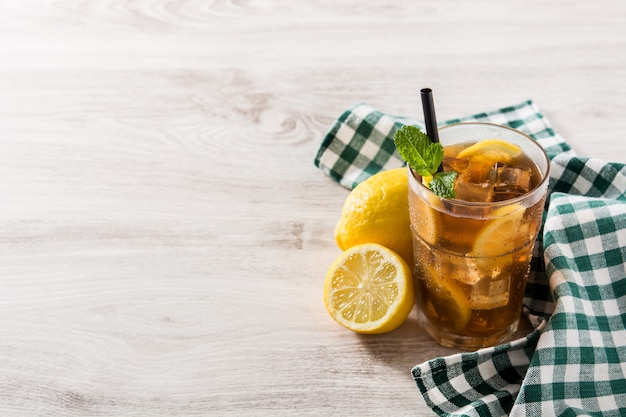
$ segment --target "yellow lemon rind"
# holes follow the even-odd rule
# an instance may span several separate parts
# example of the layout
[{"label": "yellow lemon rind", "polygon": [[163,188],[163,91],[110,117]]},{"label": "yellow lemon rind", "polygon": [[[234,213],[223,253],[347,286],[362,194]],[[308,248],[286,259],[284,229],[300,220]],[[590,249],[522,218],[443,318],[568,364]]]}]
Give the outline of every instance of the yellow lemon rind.
[{"label": "yellow lemon rind", "polygon": [[463,159],[476,159],[488,165],[498,162],[510,163],[512,159],[522,153],[521,147],[515,144],[499,139],[487,139],[478,142],[460,151],[456,158]]},{"label": "yellow lemon rind", "polygon": [[342,207],[341,215],[335,227],[334,235],[338,248],[346,250],[353,246],[366,243],[377,243],[390,249],[399,254],[408,263],[412,262],[412,239],[408,208],[408,181],[406,168],[397,168],[380,172],[361,183],[350,192]]}]

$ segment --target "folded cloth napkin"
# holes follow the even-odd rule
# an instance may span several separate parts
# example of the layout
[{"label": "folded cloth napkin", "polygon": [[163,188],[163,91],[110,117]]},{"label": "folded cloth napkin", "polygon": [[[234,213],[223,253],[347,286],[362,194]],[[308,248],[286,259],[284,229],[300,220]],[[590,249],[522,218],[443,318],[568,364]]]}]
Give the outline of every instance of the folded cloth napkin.
[{"label": "folded cloth napkin", "polygon": [[544,256],[556,307],[539,339],[529,367],[512,410],[511,416],[545,415],[626,416],[626,165],[592,159],[556,156],[552,161],[551,190],[547,216],[544,226]]},{"label": "folded cloth napkin", "polygon": [[[520,104],[448,121],[443,124],[465,121],[487,121],[512,127],[529,134],[543,146],[551,160],[551,176],[544,224],[536,245],[524,301],[524,310],[535,329],[526,337],[497,346],[430,360],[414,367],[411,372],[427,404],[440,416],[581,415],[608,416],[626,415],[626,169],[624,165],[575,156],[565,141],[552,130],[549,123],[531,100]],[[358,104],[343,113],[328,132],[315,158],[315,165],[349,190],[376,172],[403,165],[393,143],[394,132],[406,123],[424,127],[419,120],[385,114],[363,104]]]},{"label": "folded cloth napkin", "polygon": [[[424,123],[418,120],[400,116],[394,116],[377,111],[362,102],[348,109],[339,117],[323,140],[314,161],[315,165],[344,187],[351,189],[359,183],[379,171],[402,166],[403,161],[396,149],[393,139],[396,131],[401,127],[408,124],[417,126],[424,130]],[[550,156],[571,150],[561,137],[555,133],[548,122],[532,102],[529,100],[520,104],[456,119],[448,120],[442,124],[450,124],[468,121],[484,121],[508,126],[529,134],[539,142]]]}]

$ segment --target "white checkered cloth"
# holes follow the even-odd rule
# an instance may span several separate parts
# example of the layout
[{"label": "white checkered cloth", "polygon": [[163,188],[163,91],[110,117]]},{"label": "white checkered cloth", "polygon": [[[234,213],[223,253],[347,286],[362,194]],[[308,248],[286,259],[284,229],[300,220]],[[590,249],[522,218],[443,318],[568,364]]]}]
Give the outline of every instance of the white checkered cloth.
[{"label": "white checkered cloth", "polygon": [[[412,374],[427,404],[441,416],[571,416],[626,416],[626,166],[574,156],[569,147],[551,128],[548,122],[530,100],[520,104],[445,122],[445,124],[474,120],[488,121],[513,127],[534,137],[544,148],[551,159],[551,178],[544,226],[538,239],[526,291],[524,309],[536,329],[526,337],[503,345],[431,360],[413,367]],[[378,171],[401,166],[402,161],[393,144],[393,134],[404,124],[423,125],[420,121],[384,114],[360,103],[342,114],[324,139],[314,163],[332,178],[349,189]]]},{"label": "white checkered cloth", "polygon": [[511,414],[513,416],[548,415],[626,416],[626,165],[606,163],[602,160],[556,156],[552,163],[552,189],[547,217],[544,227],[544,255],[551,288],[556,302],[556,307],[541,335]]},{"label": "white checkered cloth", "polygon": [[[314,160],[315,165],[344,187],[351,189],[359,183],[379,171],[403,166],[404,162],[396,149],[393,139],[396,131],[404,125],[409,124],[417,126],[424,130],[424,123],[420,120],[391,115],[377,111],[363,103],[359,103],[345,111],[336,121],[324,139]],[[485,112],[446,121],[441,124],[451,124],[468,121],[484,121],[508,126],[524,132],[536,139],[544,148],[550,157],[563,152],[571,152],[569,147],[558,134],[554,132],[550,125],[531,100],[516,105],[502,108],[489,112]]]}]

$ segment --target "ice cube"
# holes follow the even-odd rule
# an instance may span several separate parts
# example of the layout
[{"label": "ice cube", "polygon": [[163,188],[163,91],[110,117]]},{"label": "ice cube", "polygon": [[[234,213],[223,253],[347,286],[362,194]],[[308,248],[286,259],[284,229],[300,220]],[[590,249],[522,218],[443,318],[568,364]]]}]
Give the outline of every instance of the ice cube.
[{"label": "ice cube", "polygon": [[509,274],[501,274],[498,267],[491,276],[484,277],[472,286],[470,292],[470,303],[472,309],[483,310],[488,310],[507,305],[509,301],[509,292],[511,281]]},{"label": "ice cube", "polygon": [[530,168],[518,167],[512,167],[505,165],[498,167],[496,184],[494,190],[494,201],[500,201],[516,197],[526,193],[531,189],[532,169]]},{"label": "ice cube", "polygon": [[474,285],[481,280],[481,276],[477,265],[471,258],[458,258],[459,260],[451,265],[452,267],[451,274],[456,277],[457,280],[465,284],[470,285]]},{"label": "ice cube", "polygon": [[472,309],[481,310],[488,310],[507,305],[509,300],[509,292],[511,280],[510,275],[503,273],[502,268],[498,266],[488,269],[482,268],[479,262],[471,258],[465,258],[464,261],[457,262],[453,265],[455,269],[454,274],[456,279],[469,286],[469,293],[470,305]]},{"label": "ice cube", "polygon": [[497,165],[486,165],[478,161],[470,161],[466,169],[461,174],[467,177],[467,181],[474,183],[482,183],[488,181],[494,181],[497,177],[497,172],[493,170],[497,169]]},{"label": "ice cube", "polygon": [[472,202],[486,202],[493,201],[494,191],[493,185],[487,182],[478,184],[470,183],[464,183],[455,187],[456,194],[456,198],[462,200]]},{"label": "ice cube", "polygon": [[456,198],[461,200],[473,202],[488,202],[493,201],[494,187],[497,176],[497,164],[491,167],[478,164],[470,163],[467,170],[462,172],[455,183]]},{"label": "ice cube", "polygon": [[444,171],[450,171],[452,170],[457,172],[461,172],[465,170],[469,164],[469,160],[465,159],[461,159],[447,156],[444,156],[443,163]]},{"label": "ice cube", "polygon": [[524,190],[524,192],[528,192],[530,189],[532,173],[532,168],[516,167],[512,167],[505,165],[503,166],[499,166],[497,170],[497,180],[498,186],[505,186],[516,189]]}]

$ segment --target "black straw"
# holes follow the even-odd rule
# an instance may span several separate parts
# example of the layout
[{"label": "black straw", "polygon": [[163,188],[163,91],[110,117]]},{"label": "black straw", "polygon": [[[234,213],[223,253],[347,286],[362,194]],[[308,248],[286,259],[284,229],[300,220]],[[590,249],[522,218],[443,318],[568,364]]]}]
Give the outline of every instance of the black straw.
[{"label": "black straw", "polygon": [[[423,110],[426,129],[426,133],[430,140],[435,143],[439,142],[438,130],[436,117],[433,99],[432,90],[429,88],[422,88],[421,91],[421,98]],[[442,172],[443,168],[441,164],[438,168],[438,172]]]},{"label": "black straw", "polygon": [[422,104],[427,135],[428,135],[432,142],[436,143],[439,142],[437,123],[433,99],[432,90],[429,88],[423,88],[421,91],[421,96]]}]

